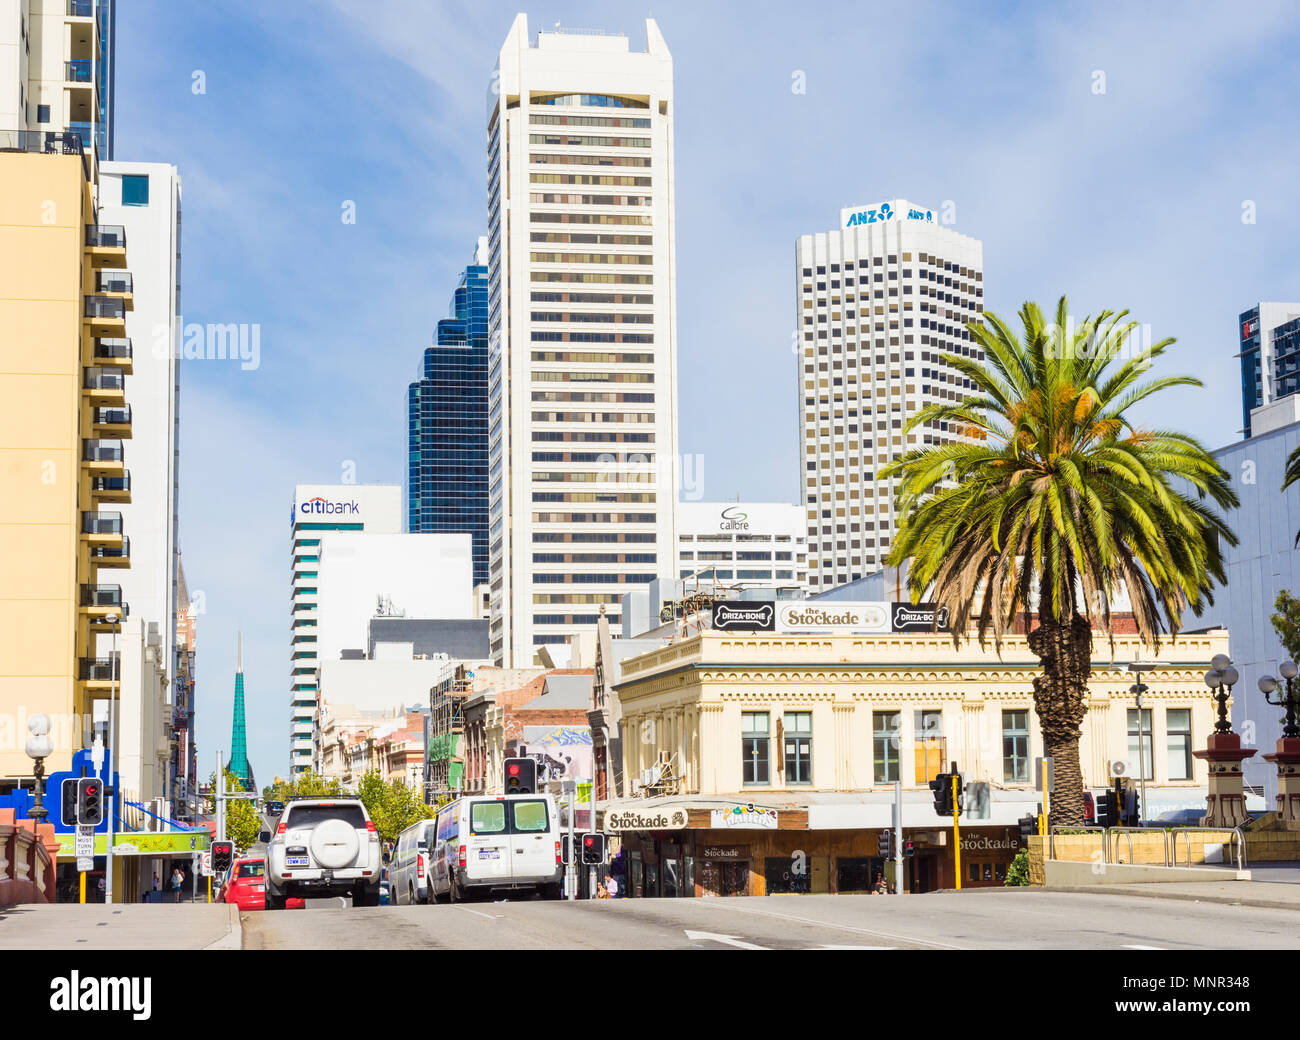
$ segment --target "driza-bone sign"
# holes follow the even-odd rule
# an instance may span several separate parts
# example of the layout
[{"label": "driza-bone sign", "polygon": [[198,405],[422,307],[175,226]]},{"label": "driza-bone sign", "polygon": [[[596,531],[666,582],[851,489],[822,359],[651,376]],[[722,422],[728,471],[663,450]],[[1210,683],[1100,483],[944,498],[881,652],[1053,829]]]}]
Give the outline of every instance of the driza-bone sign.
[{"label": "driza-bone sign", "polygon": [[729,602],[715,604],[713,613],[712,626],[715,630],[728,631],[775,631],[775,607],[773,602],[765,602],[749,604]]}]

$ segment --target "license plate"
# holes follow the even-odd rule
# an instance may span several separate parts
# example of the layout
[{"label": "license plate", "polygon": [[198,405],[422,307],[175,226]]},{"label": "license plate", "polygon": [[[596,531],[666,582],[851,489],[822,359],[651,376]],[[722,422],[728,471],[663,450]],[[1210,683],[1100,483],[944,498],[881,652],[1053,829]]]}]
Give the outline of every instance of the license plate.
[{"label": "license plate", "polygon": [[477,851],[479,859],[496,860],[500,858],[500,850],[496,849],[481,849]]},{"label": "license plate", "polygon": [[304,856],[300,857],[286,857],[286,867],[306,867],[308,864],[308,858]]}]

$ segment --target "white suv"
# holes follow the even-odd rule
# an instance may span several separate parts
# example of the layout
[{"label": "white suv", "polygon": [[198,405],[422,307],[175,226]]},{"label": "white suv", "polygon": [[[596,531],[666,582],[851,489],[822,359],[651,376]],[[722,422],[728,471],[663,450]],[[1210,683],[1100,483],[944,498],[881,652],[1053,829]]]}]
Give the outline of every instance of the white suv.
[{"label": "white suv", "polygon": [[381,855],[379,836],[362,803],[356,798],[313,798],[291,800],[285,807],[266,853],[266,909],[283,909],[287,898],[351,896],[354,907],[380,905]]}]

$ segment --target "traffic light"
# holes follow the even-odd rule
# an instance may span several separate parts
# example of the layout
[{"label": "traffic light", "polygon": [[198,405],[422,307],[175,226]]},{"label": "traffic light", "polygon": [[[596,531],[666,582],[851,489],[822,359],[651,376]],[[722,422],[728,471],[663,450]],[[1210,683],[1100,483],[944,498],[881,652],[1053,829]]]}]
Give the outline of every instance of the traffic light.
[{"label": "traffic light", "polygon": [[1117,792],[1107,790],[1098,795],[1096,801],[1096,821],[1098,825],[1108,828],[1120,825],[1120,807],[1118,801]]},{"label": "traffic light", "polygon": [[76,823],[97,827],[104,819],[104,798],[103,783],[96,777],[82,777],[77,780]]},{"label": "traffic light", "polygon": [[888,860],[893,858],[893,831],[886,829],[878,833],[878,855],[883,859]]},{"label": "traffic light", "polygon": [[504,790],[507,795],[516,794],[529,794],[536,793],[537,783],[537,763],[535,759],[525,757],[506,759],[504,765]]},{"label": "traffic light", "polygon": [[1019,830],[1020,845],[1028,846],[1028,838],[1038,833],[1038,822],[1036,817],[1032,814],[1028,814],[1018,820]]},{"label": "traffic light", "polygon": [[225,841],[212,842],[211,851],[211,862],[214,875],[221,875],[227,872],[232,867],[234,852],[233,842]]},{"label": "traffic light", "polygon": [[[959,815],[964,812],[965,806],[965,790],[962,775],[958,773],[956,774],[950,774],[950,784],[952,775],[956,776],[956,810]],[[950,806],[950,812],[952,811]]]},{"label": "traffic light", "polygon": [[61,787],[61,819],[65,826],[74,826],[78,821],[78,778],[69,777],[63,780]]},{"label": "traffic light", "polygon": [[598,832],[587,832],[582,835],[582,864],[587,865],[599,865],[605,861],[605,834]]},{"label": "traffic light", "polygon": [[568,865],[572,863],[570,840],[568,832],[562,834],[561,839],[561,864]]},{"label": "traffic light", "polygon": [[905,858],[913,858],[915,849],[914,843],[912,840],[905,839],[903,843],[903,852]]},{"label": "traffic light", "polygon": [[953,810],[952,791],[952,775],[948,773],[941,773],[928,783],[934,797],[934,809],[939,816],[950,816]]},{"label": "traffic light", "polygon": [[1123,826],[1136,827],[1141,827],[1140,802],[1140,796],[1136,787],[1131,787],[1122,793],[1123,803]]}]

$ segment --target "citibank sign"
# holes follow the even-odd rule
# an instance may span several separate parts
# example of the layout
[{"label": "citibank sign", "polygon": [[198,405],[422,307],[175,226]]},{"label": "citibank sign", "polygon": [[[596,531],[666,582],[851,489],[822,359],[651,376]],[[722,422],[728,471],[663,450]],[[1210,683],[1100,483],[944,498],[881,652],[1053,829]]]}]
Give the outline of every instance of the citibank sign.
[{"label": "citibank sign", "polygon": [[334,517],[359,515],[360,510],[358,501],[328,500],[318,495],[299,503],[298,511],[300,516],[309,517],[329,516]]}]

